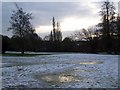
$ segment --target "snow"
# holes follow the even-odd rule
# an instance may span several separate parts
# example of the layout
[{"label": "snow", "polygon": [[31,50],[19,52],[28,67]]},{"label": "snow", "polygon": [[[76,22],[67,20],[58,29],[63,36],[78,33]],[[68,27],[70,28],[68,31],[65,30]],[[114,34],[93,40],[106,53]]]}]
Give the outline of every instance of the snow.
[{"label": "snow", "polygon": [[3,55],[2,60],[2,85],[3,88],[8,87],[20,87],[39,88],[55,88],[53,87],[62,88],[117,88],[118,86],[118,55],[109,55],[89,54],[82,54],[76,53],[78,54],[72,53],[52,53],[52,55],[48,55],[29,57],[13,57],[9,56],[9,57],[4,56]]}]

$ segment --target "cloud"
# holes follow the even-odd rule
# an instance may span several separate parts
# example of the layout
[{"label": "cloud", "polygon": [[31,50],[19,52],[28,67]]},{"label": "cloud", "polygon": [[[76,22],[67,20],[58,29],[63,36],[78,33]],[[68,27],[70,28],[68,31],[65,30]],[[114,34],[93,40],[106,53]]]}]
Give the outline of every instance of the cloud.
[{"label": "cloud", "polygon": [[35,24],[35,26],[40,25],[46,25],[44,24],[48,25],[51,24],[51,20],[54,15],[57,19],[57,20],[62,21],[64,18],[73,16],[77,16],[82,18],[83,17],[87,16],[92,15],[92,9],[93,8],[89,7],[83,3],[78,3],[62,2],[48,2],[50,3],[42,2],[38,3],[34,2],[36,3],[17,3],[24,8],[26,8],[28,12],[32,12],[34,16],[34,20],[33,21]]},{"label": "cloud", "polygon": [[[2,18],[0,18],[0,33],[2,33]],[[2,12],[2,3],[0,3],[0,12]],[[0,16],[1,17],[2,17],[1,13]]]},{"label": "cloud", "polygon": [[[83,3],[79,3],[67,2],[38,2],[40,3],[36,2],[19,2],[18,5],[23,8],[26,12],[30,12],[33,13],[33,18],[32,22],[35,27],[42,25],[50,25],[52,21],[52,17],[54,16],[58,19],[57,20],[61,22],[61,21],[65,19],[64,18],[73,16],[82,17],[80,18],[87,16],[92,15],[92,11],[91,8],[87,7],[88,6]],[[3,22],[2,21],[3,25],[3,29],[7,28],[9,26],[9,22],[11,14],[12,14],[12,10],[15,10],[16,9],[14,3],[7,2],[3,2],[2,7],[2,12],[3,10],[2,14]]]},{"label": "cloud", "polygon": [[120,15],[120,2],[119,0],[118,8],[118,12]]},{"label": "cloud", "polygon": [[[65,22],[65,20],[70,18],[72,17],[73,18],[76,20],[79,20],[79,21],[76,22],[80,23],[80,20],[81,18],[81,24],[83,21],[83,19],[86,20],[84,24],[86,23],[88,19],[92,20],[92,19],[94,20],[90,22],[94,22],[96,18],[96,20],[98,20],[98,16],[99,16],[98,12],[100,9],[100,4],[101,0],[98,0],[96,3],[96,0],[85,0],[87,1],[73,2],[17,2],[17,4],[21,7],[27,12],[32,13],[33,17],[33,20],[31,22],[36,29],[37,27],[38,31],[36,32],[40,32],[41,31],[39,30],[46,29],[42,31],[47,31],[47,28],[50,28],[51,30],[52,20],[53,15],[59,22],[63,23],[67,23],[69,20],[68,20]],[[2,20],[3,18],[2,23],[3,29],[2,29],[4,34],[11,35],[11,32],[8,32],[7,29],[10,25],[9,23],[10,17],[12,13],[12,10],[16,10],[16,8],[13,2],[9,3],[11,2],[3,2],[2,5]],[[114,0],[116,1],[118,0]]]}]

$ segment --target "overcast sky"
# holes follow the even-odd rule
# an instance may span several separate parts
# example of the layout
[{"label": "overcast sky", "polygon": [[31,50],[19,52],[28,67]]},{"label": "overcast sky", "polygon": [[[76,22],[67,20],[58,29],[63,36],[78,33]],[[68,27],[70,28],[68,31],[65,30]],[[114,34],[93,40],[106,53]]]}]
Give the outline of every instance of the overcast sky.
[{"label": "overcast sky", "polygon": [[[84,28],[88,28],[88,27],[96,24],[100,22],[100,20],[99,13],[101,4],[101,0],[82,0],[79,2],[17,2],[18,6],[23,8],[23,10],[27,12],[32,13],[33,19],[31,21],[32,24],[36,30],[36,34],[37,33],[40,35],[44,33],[49,33],[52,29],[52,20],[53,16],[55,17],[56,21],[60,22],[62,32],[63,31],[71,31],[78,30]],[[12,13],[12,10],[16,10],[16,8],[13,2],[2,2],[2,33],[6,35],[11,36],[12,35],[10,31],[7,31],[7,28],[10,27],[9,21]],[[114,1],[116,8],[117,10],[118,8],[118,1],[120,0],[114,0]]]}]

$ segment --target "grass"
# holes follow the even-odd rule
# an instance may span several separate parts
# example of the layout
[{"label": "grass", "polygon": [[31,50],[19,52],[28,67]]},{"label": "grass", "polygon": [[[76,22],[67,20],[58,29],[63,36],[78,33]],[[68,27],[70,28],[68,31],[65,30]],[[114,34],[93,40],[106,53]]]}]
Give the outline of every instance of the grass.
[{"label": "grass", "polygon": [[20,57],[18,56],[29,57],[35,56],[46,55],[52,55],[50,54],[26,54],[14,53],[6,53],[4,54],[0,54],[0,56],[16,56]]}]

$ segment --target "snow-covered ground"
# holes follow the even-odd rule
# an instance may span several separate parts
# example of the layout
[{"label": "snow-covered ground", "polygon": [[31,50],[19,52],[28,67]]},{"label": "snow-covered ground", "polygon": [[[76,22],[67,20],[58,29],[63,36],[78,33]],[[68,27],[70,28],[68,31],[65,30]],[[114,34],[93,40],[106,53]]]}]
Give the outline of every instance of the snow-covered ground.
[{"label": "snow-covered ground", "polygon": [[71,54],[63,53],[59,53],[55,54],[55,53],[51,55],[36,56],[32,57],[11,57],[6,56],[2,57],[2,80],[3,88],[8,87],[17,87],[36,88],[82,88],[117,88],[118,86],[118,55],[108,55],[88,54],[81,54],[69,53]]}]

